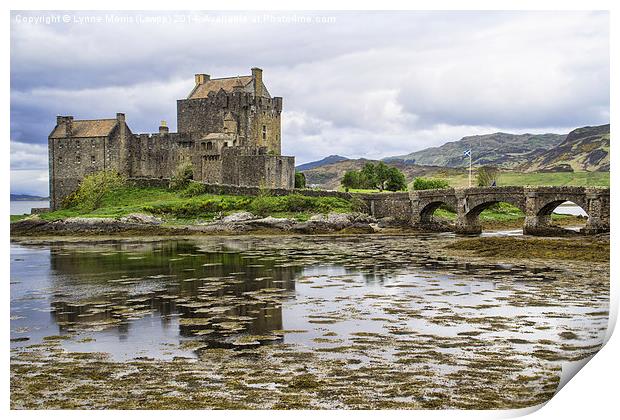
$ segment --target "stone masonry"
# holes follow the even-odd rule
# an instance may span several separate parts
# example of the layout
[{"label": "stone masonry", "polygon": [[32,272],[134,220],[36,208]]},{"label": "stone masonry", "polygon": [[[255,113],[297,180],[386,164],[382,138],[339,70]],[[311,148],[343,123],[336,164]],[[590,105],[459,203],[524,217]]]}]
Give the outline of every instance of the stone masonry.
[{"label": "stone masonry", "polygon": [[50,201],[52,210],[59,208],[64,198],[76,189],[84,176],[102,170],[114,170],[128,177],[169,178],[180,164],[187,162],[193,164],[195,180],[211,184],[290,189],[294,187],[294,157],[281,155],[281,123],[282,97],[272,97],[264,84],[262,69],[252,68],[251,75],[214,79],[205,74],[196,74],[194,87],[187,98],[177,101],[177,133],[170,133],[165,121],[161,121],[158,134],[133,134],[125,120],[125,115],[119,112],[114,119],[74,120],[73,116],[59,116],[48,140],[50,181]]}]

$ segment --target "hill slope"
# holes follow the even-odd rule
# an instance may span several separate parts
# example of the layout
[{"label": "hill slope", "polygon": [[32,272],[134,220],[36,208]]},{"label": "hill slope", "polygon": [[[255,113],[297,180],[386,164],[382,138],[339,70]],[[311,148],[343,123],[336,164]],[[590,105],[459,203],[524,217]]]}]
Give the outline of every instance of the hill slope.
[{"label": "hill slope", "polygon": [[535,171],[561,172],[566,171],[609,171],[610,165],[609,149],[610,145],[610,124],[605,125],[579,128],[572,131],[567,135],[564,141],[557,146],[544,152],[532,153],[525,162],[518,166],[517,169],[530,172]]},{"label": "hill slope", "polygon": [[384,158],[383,160],[391,162],[400,160],[421,165],[427,165],[457,167],[464,167],[469,165],[469,159],[463,156],[464,151],[472,149],[472,163],[477,166],[482,165],[511,166],[523,162],[528,155],[534,152],[541,153],[558,145],[565,139],[566,135],[552,134],[523,134],[519,135],[504,133],[494,133],[492,134],[467,136],[458,141],[446,143],[438,147],[429,148],[405,155]]},{"label": "hill slope", "polygon": [[[325,165],[308,170],[303,170],[306,177],[307,186],[319,186],[326,189],[338,189],[340,186],[340,182],[345,173],[350,170],[359,170],[368,162],[377,163],[377,160],[357,159],[349,159],[351,160],[342,161]],[[403,161],[395,161],[388,164],[398,167],[405,175],[407,182],[411,182],[417,176],[449,177],[466,174],[466,170],[461,168],[453,168],[418,165]]]},{"label": "hill slope", "polygon": [[349,160],[349,158],[337,155],[331,155],[317,161],[310,162],[296,166],[296,169],[300,171],[304,171],[329,164]]}]

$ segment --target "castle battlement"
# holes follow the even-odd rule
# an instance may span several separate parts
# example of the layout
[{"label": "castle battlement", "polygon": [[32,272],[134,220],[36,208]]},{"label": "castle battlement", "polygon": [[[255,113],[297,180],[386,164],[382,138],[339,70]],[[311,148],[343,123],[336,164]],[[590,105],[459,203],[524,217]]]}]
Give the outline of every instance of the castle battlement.
[{"label": "castle battlement", "polygon": [[76,189],[85,175],[102,170],[115,170],[128,177],[169,178],[180,164],[190,162],[194,169],[194,179],[211,184],[258,186],[290,189],[294,187],[294,157],[281,156],[281,125],[282,97],[272,97],[264,84],[261,69],[253,68],[251,75],[212,79],[208,74],[196,74],[194,87],[186,98],[177,100],[177,132],[170,132],[165,121],[161,122],[158,133],[132,133],[123,114],[119,112],[114,119],[77,120],[72,116],[58,116],[55,126],[48,138],[49,151],[51,207],[58,208],[65,197]]}]

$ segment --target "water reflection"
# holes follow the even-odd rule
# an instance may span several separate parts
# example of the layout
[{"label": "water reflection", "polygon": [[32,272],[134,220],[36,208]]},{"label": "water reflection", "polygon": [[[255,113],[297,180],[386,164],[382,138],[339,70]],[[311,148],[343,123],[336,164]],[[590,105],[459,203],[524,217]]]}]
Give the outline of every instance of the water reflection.
[{"label": "water reflection", "polygon": [[[23,347],[53,339],[63,340],[63,347],[70,351],[104,351],[116,358],[193,356],[200,347],[246,348],[282,342],[320,349],[358,346],[374,334],[384,340],[398,340],[418,335],[462,340],[461,333],[491,343],[510,341],[516,346],[533,345],[556,346],[558,333],[575,332],[581,338],[573,344],[598,344],[606,324],[607,292],[583,288],[581,283],[571,280],[563,284],[556,268],[510,264],[488,264],[461,262],[430,253],[426,242],[438,236],[410,238],[332,238],[278,239],[282,246],[276,246],[267,239],[166,240],[147,242],[115,241],[110,243],[33,246],[12,245],[11,283],[11,347]],[[382,357],[389,357],[393,349],[382,350]]]}]

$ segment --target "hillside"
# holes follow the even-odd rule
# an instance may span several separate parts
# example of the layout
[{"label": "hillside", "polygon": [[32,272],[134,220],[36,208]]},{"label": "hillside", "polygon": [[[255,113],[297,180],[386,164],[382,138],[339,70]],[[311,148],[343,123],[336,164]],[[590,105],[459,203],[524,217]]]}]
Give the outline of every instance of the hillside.
[{"label": "hillside", "polygon": [[[379,162],[375,160],[359,159],[343,161],[329,164],[303,171],[306,177],[307,186],[319,186],[326,189],[338,189],[340,186],[340,182],[345,173],[350,170],[359,170],[368,162],[376,163]],[[421,176],[444,177],[450,177],[462,175],[466,173],[466,169],[418,165],[403,161],[393,161],[389,165],[398,167],[406,176],[407,182],[411,182],[416,177]]]},{"label": "hillside", "polygon": [[349,158],[337,155],[331,155],[317,161],[310,162],[296,166],[296,170],[300,171],[304,171],[329,164],[349,160]]},{"label": "hillside", "polygon": [[605,125],[579,128],[571,131],[559,145],[544,152],[532,153],[526,161],[515,168],[527,172],[539,171],[548,172],[594,171],[609,171],[610,165],[609,155],[610,139],[610,124]]},{"label": "hillside", "polygon": [[49,199],[49,197],[42,197],[33,195],[23,194],[12,194],[11,192],[10,197],[10,201],[44,201]]},{"label": "hillside", "polygon": [[425,149],[405,155],[383,158],[385,162],[403,161],[423,165],[455,167],[466,167],[469,163],[469,159],[463,156],[464,151],[472,149],[472,163],[477,166],[482,165],[492,165],[510,167],[524,162],[531,153],[540,153],[549,150],[558,145],[565,139],[567,135],[553,134],[523,134],[519,135],[504,133],[494,133],[492,134],[467,136],[457,141],[445,143],[441,146]]}]

